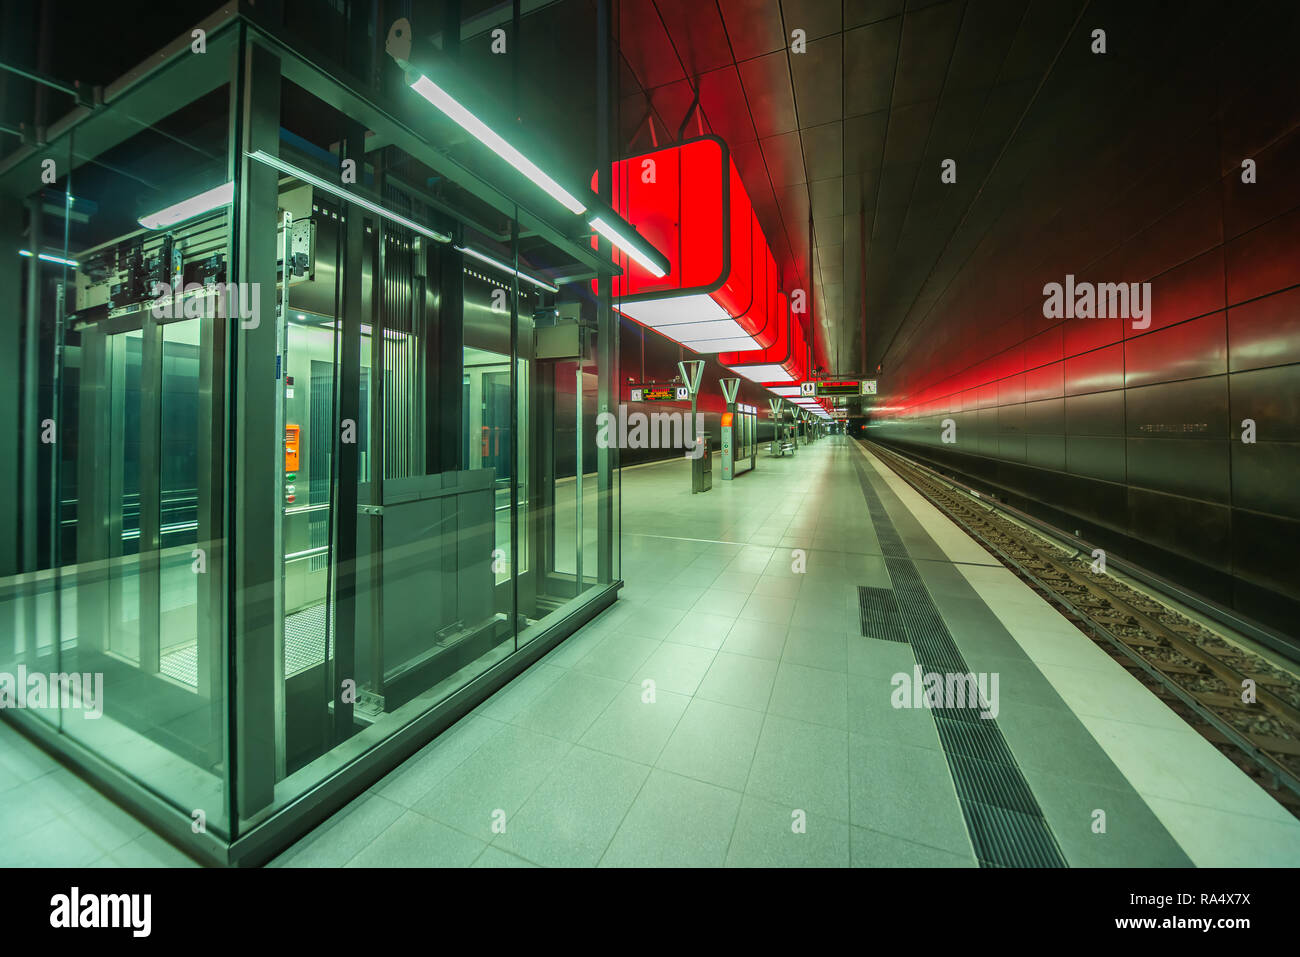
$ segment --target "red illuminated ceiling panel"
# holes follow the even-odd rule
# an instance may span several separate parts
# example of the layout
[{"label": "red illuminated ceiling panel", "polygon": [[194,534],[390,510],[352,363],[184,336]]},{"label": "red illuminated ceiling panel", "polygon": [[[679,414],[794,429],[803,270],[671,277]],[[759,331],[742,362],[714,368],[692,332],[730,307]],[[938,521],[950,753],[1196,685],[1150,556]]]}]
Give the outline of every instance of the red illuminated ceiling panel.
[{"label": "red illuminated ceiling panel", "polygon": [[798,385],[805,377],[806,351],[801,323],[789,314],[787,296],[777,291],[773,310],[781,319],[776,340],[767,349],[731,352],[719,355],[719,362],[752,381],[771,387],[786,387],[776,394],[797,395]]},{"label": "red illuminated ceiling panel", "polygon": [[[774,312],[778,279],[776,265],[726,144],[716,137],[707,136],[620,160],[613,166],[612,203],[614,210],[635,226],[640,235],[668,258],[669,270],[660,278],[616,250],[615,261],[625,272],[613,280],[614,307],[630,318],[699,353],[765,350],[780,337],[781,317]],[[593,179],[593,188],[598,188],[598,174]]]}]

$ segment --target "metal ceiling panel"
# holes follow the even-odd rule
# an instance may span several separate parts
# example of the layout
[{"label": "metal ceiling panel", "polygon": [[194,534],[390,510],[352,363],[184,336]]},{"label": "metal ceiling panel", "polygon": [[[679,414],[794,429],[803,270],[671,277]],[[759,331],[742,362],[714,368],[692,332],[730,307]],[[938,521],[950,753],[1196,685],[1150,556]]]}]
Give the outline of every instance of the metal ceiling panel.
[{"label": "metal ceiling panel", "polygon": [[[809,183],[809,188],[813,213],[819,220],[826,217],[837,218],[843,214],[843,194],[841,177]],[[838,237],[840,230],[837,222],[832,224],[824,231],[826,235]],[[819,228],[815,230],[819,238],[824,234]]]},{"label": "metal ceiling panel", "polygon": [[758,136],[762,138],[797,130],[797,122],[794,97],[791,85],[789,63],[785,50],[739,63],[740,78]]},{"label": "metal ceiling panel", "polygon": [[757,138],[738,73],[734,65],[729,66],[706,73],[699,77],[700,101],[714,133],[720,136],[732,146],[755,141]]},{"label": "metal ceiling panel", "polygon": [[842,28],[840,5],[830,0],[780,0],[787,34],[796,29],[805,29],[807,39],[811,41],[834,34],[838,35]]},{"label": "metal ceiling panel", "polygon": [[734,63],[723,22],[716,3],[693,0],[654,0],[653,6],[658,9],[669,34],[672,38],[678,56],[688,75],[696,76]]},{"label": "metal ceiling panel", "polygon": [[846,115],[850,116],[887,110],[890,104],[899,49],[899,41],[903,18],[896,18],[845,32],[844,38],[844,95]]},{"label": "metal ceiling panel", "polygon": [[733,52],[737,62],[784,49],[786,44],[779,5],[769,0],[718,0]]},{"label": "metal ceiling panel", "polygon": [[767,138],[760,141],[765,162],[773,187],[778,188],[806,182],[803,154],[799,132],[795,131],[783,135]]},{"label": "metal ceiling panel", "polygon": [[686,78],[680,61],[654,4],[645,2],[620,3],[620,17],[619,32],[621,53],[636,76],[642,88],[651,89]]},{"label": "metal ceiling panel", "polygon": [[839,177],[843,170],[843,121],[838,121],[802,130],[804,166],[810,181]]},{"label": "metal ceiling panel", "polygon": [[902,33],[898,51],[898,64],[892,102],[895,108],[925,100],[936,99],[942,91],[948,70],[948,62],[954,50],[958,30],[966,4],[955,0],[950,1],[914,12],[910,9],[903,19]]},{"label": "metal ceiling panel", "polygon": [[904,11],[904,0],[844,0],[844,25],[846,29],[897,16]]},{"label": "metal ceiling panel", "polygon": [[819,125],[842,118],[843,91],[841,71],[841,40],[839,35],[809,42],[807,53],[790,55],[800,127]]}]

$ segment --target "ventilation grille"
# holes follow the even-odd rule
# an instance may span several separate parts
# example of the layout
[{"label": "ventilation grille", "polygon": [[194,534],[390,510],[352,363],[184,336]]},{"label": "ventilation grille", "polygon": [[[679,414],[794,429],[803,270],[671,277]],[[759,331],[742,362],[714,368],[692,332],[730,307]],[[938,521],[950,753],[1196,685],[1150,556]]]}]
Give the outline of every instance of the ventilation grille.
[{"label": "ventilation grille", "polygon": [[858,586],[861,633],[864,637],[906,643],[908,639],[894,594],[890,589],[862,586]]},{"label": "ventilation grille", "polygon": [[[982,705],[965,694],[972,686],[971,679],[954,678],[954,690],[961,681],[961,706],[931,710],[977,859],[983,867],[1063,867],[1067,864],[1020,769],[994,719],[981,717]],[[904,637],[894,639],[908,642],[924,674],[936,673],[946,678],[971,674],[916,567],[909,555],[860,461],[856,466],[893,589],[858,587],[863,634],[896,620]]]}]

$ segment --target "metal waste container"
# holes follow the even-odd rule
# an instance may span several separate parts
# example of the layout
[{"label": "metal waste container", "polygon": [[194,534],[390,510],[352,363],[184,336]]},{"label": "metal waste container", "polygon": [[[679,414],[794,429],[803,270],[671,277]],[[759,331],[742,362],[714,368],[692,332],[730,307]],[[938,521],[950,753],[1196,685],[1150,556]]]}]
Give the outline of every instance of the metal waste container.
[{"label": "metal waste container", "polygon": [[712,479],[712,464],[711,445],[708,433],[698,435],[697,441],[703,445],[702,454],[692,461],[692,493],[711,491]]}]

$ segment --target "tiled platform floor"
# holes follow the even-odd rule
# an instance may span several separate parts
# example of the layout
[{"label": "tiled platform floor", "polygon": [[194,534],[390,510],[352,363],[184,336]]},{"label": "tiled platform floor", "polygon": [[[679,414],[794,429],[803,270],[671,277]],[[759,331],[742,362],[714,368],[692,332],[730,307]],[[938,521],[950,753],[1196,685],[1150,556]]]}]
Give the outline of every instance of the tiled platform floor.
[{"label": "tiled platform floor", "polygon": [[[892,708],[890,677],[913,667],[911,646],[861,636],[856,586],[890,586],[854,464],[862,462],[970,669],[1002,674],[998,723],[1069,865],[1300,864],[1300,825],[1101,652],[857,445],[837,436],[779,460],[760,456],[758,470],[693,497],[682,461],[624,471],[622,497],[624,590],[617,604],[275,861],[278,866],[782,865],[974,866],[976,862],[951,775],[928,711]],[[66,863],[173,863],[179,855],[0,724],[0,762],[19,769],[20,784],[0,787],[0,828],[33,835],[26,844],[0,840],[0,864],[18,847],[34,863],[41,847],[66,842]],[[52,811],[37,821],[6,812],[49,792]],[[1107,811],[1106,834],[1091,827],[1097,808]]]}]

